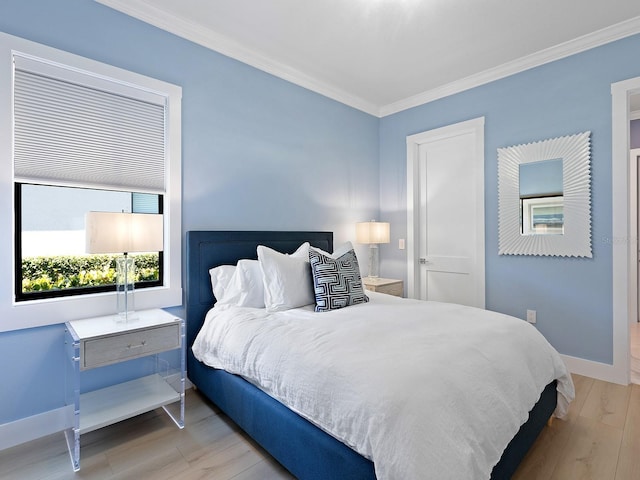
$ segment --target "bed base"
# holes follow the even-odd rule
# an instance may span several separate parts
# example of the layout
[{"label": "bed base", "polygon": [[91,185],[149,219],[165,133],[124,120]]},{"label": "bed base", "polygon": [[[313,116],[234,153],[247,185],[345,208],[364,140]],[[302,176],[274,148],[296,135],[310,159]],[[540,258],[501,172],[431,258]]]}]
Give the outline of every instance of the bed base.
[{"label": "bed base", "polygon": [[[193,384],[249,435],[295,476],[300,479],[319,480],[329,479],[364,480],[375,479],[374,464],[240,377],[204,365],[195,359],[189,347],[187,359],[188,377]],[[224,264],[235,264],[240,258],[256,258],[256,247],[260,244],[288,253],[294,252],[302,242],[308,241],[313,245],[326,251],[333,251],[332,233],[328,232],[250,232],[192,231],[187,233],[187,343],[191,346],[208,310],[215,302],[210,285],[209,268]],[[509,479],[551,416],[556,406],[556,381],[546,386],[539,400],[530,413],[529,418],[509,444],[492,473],[491,479]]]},{"label": "bed base", "polygon": [[373,463],[324,432],[242,378],[224,371],[210,368],[197,361],[188,368],[193,369],[198,380],[198,389],[217,406],[254,440],[263,447],[290,472],[299,479],[320,480],[335,479],[354,480],[375,479]]}]

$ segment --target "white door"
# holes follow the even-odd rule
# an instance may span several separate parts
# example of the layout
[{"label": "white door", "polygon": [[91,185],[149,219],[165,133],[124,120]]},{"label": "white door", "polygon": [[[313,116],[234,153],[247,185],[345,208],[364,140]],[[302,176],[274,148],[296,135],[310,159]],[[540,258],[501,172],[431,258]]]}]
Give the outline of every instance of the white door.
[{"label": "white door", "polygon": [[[413,205],[410,221],[413,232],[409,240],[413,270],[408,283],[409,295],[416,298],[462,304],[484,308],[485,303],[484,254],[484,162],[483,119],[477,119],[408,137],[408,153],[411,149],[412,175],[410,182],[414,187],[410,201]],[[409,286],[414,280],[413,288]]]}]

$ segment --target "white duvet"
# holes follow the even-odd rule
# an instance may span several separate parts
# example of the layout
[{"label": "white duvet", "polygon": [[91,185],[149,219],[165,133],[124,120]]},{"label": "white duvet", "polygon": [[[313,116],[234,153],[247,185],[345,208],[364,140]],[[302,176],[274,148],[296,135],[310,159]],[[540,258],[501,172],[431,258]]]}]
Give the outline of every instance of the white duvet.
[{"label": "white duvet", "polygon": [[371,302],[334,311],[317,313],[310,307],[269,314],[263,309],[215,306],[209,313],[193,347],[195,357],[208,365],[242,376],[296,412],[374,462],[378,480],[443,479],[488,479],[506,446],[527,418],[545,385],[558,378],[558,404],[555,416],[564,416],[574,395],[573,384],[559,355],[533,326],[519,319],[483,310],[458,305],[402,299],[369,292]]}]

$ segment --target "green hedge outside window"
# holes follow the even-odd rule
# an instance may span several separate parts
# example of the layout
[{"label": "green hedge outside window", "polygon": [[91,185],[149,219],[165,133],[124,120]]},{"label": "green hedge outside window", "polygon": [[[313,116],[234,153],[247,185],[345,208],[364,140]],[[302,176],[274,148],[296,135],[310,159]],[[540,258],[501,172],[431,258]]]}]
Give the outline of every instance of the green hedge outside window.
[{"label": "green hedge outside window", "polygon": [[[117,255],[92,255],[90,256],[53,256],[24,258],[22,262],[22,293],[110,285],[115,285]],[[159,266],[158,253],[135,255],[135,282],[154,281],[159,280]]]}]

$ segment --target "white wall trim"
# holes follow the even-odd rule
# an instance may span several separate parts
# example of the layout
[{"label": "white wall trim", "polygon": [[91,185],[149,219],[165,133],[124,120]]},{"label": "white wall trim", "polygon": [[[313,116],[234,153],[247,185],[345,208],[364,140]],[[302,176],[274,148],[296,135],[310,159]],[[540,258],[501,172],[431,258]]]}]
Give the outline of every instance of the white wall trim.
[{"label": "white wall trim", "polygon": [[389,115],[492,82],[529,69],[548,63],[636,34],[640,32],[640,16],[628,20],[567,42],[551,47],[494,68],[470,76],[393,103],[380,107],[380,118]]},{"label": "white wall trim", "polygon": [[377,117],[383,117],[457,93],[581,52],[640,32],[640,17],[636,17],[567,42],[543,50],[485,71],[386,105],[379,105],[327,83],[323,82],[289,66],[275,61],[224,36],[175,16],[145,0],[96,0],[97,2],[186,39],[252,66],[280,78]]},{"label": "white wall trim", "polygon": [[[72,406],[66,406],[11,422],[0,425],[0,450],[8,448],[49,435],[59,432],[71,427],[72,411]],[[59,440],[63,443],[63,435]]]},{"label": "white wall trim", "polygon": [[570,373],[573,373],[604,381],[625,384],[625,382],[617,381],[618,375],[614,366],[612,365],[601,363],[566,355],[560,355]]},{"label": "white wall trim", "polygon": [[485,306],[485,243],[484,220],[484,128],[485,120],[483,116],[473,119],[412,135],[406,137],[407,149],[407,242],[406,246],[407,258],[407,298],[416,298],[420,297],[415,287],[419,284],[418,252],[419,238],[420,232],[416,227],[419,211],[419,149],[422,144],[471,133],[475,135],[476,166],[477,195],[476,202],[476,215],[478,230],[476,234],[476,254],[477,264],[474,269],[478,274],[479,278],[483,279],[482,284],[477,286],[476,297],[477,305]]},{"label": "white wall trim", "polygon": [[326,82],[321,81],[285,64],[278,62],[244,46],[226,36],[220,34],[171,14],[157,6],[140,1],[132,2],[128,0],[96,0],[97,2],[198,44],[292,83],[372,115],[379,116],[379,107],[376,105]]}]

